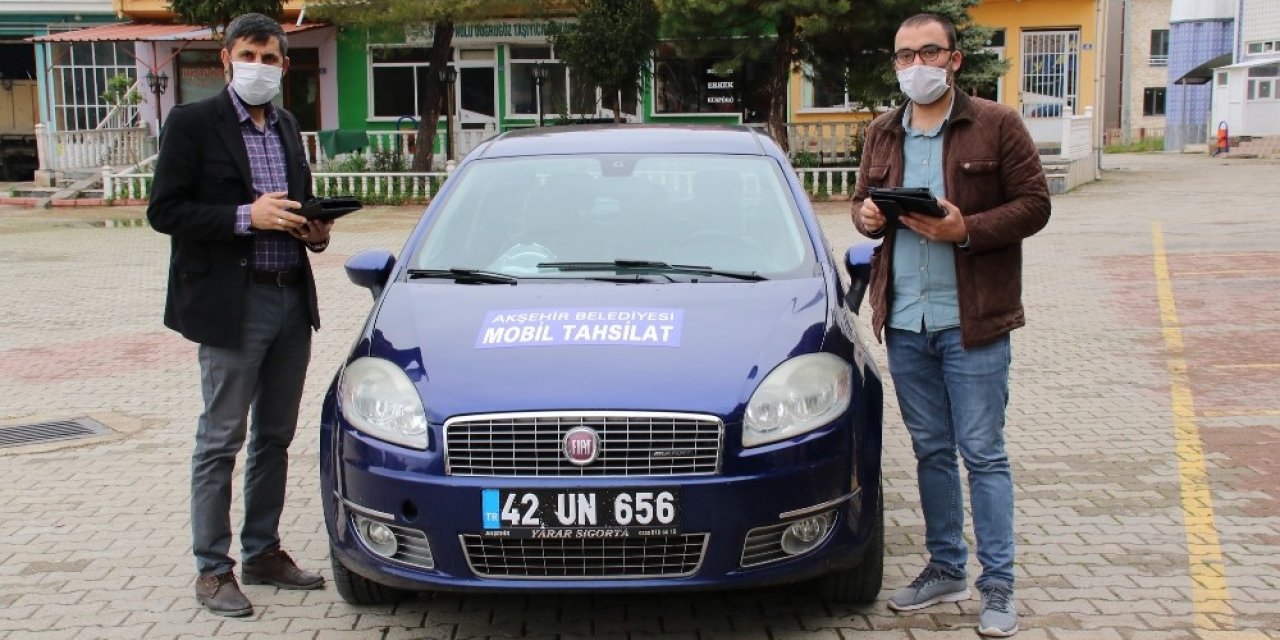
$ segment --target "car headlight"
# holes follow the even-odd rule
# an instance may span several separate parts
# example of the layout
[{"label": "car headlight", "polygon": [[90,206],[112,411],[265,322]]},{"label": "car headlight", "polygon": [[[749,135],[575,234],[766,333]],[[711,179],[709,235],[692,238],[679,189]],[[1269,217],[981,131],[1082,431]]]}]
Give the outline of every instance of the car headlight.
[{"label": "car headlight", "polygon": [[425,450],[428,445],[428,427],[423,403],[417,390],[402,369],[386,360],[363,356],[347,365],[340,379],[338,392],[339,406],[344,417],[354,428],[373,437],[414,449]]},{"label": "car headlight", "polygon": [[768,375],[752,395],[745,413],[742,442],[744,449],[801,435],[827,424],[843,413],[850,405],[852,372],[849,362],[828,352],[798,356],[783,363]]}]

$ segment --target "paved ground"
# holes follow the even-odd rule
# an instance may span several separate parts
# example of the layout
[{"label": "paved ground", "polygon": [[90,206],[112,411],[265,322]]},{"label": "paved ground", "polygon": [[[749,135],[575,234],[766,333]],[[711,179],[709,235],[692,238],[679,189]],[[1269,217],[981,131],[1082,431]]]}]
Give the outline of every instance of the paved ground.
[{"label": "paved ground", "polygon": [[[1056,199],[1050,227],[1026,244],[1028,327],[1017,332],[1009,436],[1018,490],[1019,591],[1025,638],[1280,638],[1280,300],[1279,165],[1262,161],[1210,160],[1200,156],[1108,156],[1103,180]],[[509,597],[438,595],[380,608],[351,607],[332,590],[301,593],[248,586],[257,614],[248,620],[221,620],[200,610],[193,601],[186,508],[190,441],[199,405],[194,347],[160,327],[167,239],[138,224],[139,208],[43,211],[0,209],[0,278],[6,291],[0,319],[0,426],[90,415],[115,434],[72,446],[0,450],[0,638],[158,638],[185,637],[466,639],[474,637],[736,639],[973,638],[975,600],[908,615],[820,602],[795,589],[669,597],[569,596]],[[303,416],[317,416],[321,394],[369,308],[368,294],[345,281],[341,264],[352,252],[375,246],[398,251],[417,211],[381,208],[342,222],[330,250],[316,260],[325,328],[317,335]],[[884,595],[908,581],[921,565],[922,528],[909,446],[893,405],[885,437],[888,560]],[[284,533],[287,547],[308,566],[329,568],[318,497],[315,429],[303,426],[296,444]],[[842,202],[821,205],[823,222],[837,251],[855,241]]]}]

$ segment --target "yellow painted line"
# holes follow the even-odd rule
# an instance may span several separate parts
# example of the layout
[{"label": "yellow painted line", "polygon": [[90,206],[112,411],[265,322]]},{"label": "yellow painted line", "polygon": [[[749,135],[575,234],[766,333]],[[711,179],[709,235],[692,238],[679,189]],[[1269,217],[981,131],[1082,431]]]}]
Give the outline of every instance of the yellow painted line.
[{"label": "yellow painted line", "polygon": [[1152,223],[1154,268],[1169,377],[1179,470],[1181,501],[1188,548],[1195,628],[1210,630],[1229,630],[1235,627],[1223,560],[1214,518],[1212,499],[1185,358],[1182,332],[1178,321],[1161,224],[1157,221]]}]

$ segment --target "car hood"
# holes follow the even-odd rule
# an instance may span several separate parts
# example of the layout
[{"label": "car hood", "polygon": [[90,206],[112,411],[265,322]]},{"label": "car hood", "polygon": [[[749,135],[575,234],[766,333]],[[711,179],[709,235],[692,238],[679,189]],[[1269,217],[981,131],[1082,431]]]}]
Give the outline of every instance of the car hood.
[{"label": "car hood", "polygon": [[718,282],[615,285],[587,282],[468,285],[435,281],[393,283],[387,291],[369,331],[369,354],[394,361],[407,371],[423,395],[429,420],[438,423],[454,415],[495,412],[555,410],[636,410],[708,412],[736,421],[742,407],[764,376],[789,357],[819,350],[827,326],[827,295],[821,277],[755,282]]}]

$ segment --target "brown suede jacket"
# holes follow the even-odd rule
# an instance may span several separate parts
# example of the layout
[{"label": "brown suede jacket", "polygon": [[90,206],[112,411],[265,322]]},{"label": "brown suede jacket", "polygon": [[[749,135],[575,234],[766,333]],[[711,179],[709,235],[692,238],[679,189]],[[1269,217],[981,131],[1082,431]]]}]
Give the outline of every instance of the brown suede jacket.
[{"label": "brown suede jacket", "polygon": [[[979,98],[972,98],[957,89],[949,123],[945,131],[943,147],[945,198],[955,204],[963,214],[969,237],[968,248],[954,250],[962,341],[965,348],[988,343],[1025,324],[1021,296],[1022,240],[1045,227],[1050,216],[1050,196],[1036,147],[1020,117],[1009,107]],[[868,126],[852,206],[854,224],[864,236],[885,239],[874,251],[868,294],[872,311],[872,325],[878,340],[886,323],[892,295],[892,249],[896,230],[890,224],[873,235],[860,225],[857,214],[871,187],[901,186],[904,173],[903,151],[905,132],[901,122],[905,105],[878,117]]]}]

